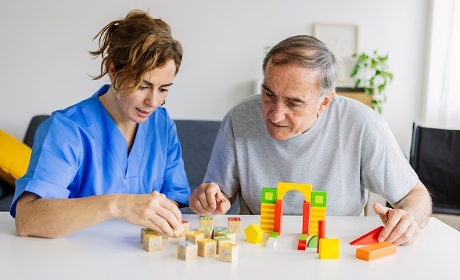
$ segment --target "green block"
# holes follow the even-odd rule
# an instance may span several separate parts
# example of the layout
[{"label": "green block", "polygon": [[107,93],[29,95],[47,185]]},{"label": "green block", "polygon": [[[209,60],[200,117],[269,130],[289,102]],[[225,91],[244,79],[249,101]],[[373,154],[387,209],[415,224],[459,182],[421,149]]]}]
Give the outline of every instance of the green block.
[{"label": "green block", "polygon": [[318,241],[318,237],[319,236],[315,235],[313,236],[308,240],[307,245],[308,248],[317,248]]},{"label": "green block", "polygon": [[308,235],[306,234],[300,234],[299,236],[299,240],[305,240],[306,242]]},{"label": "green block", "polygon": [[274,238],[278,238],[279,237],[279,233],[277,232],[271,232],[269,236],[270,237]]},{"label": "green block", "polygon": [[273,204],[276,202],[277,198],[277,189],[275,188],[262,188],[261,203],[269,203]]},{"label": "green block", "polygon": [[327,193],[328,192],[324,191],[313,190],[311,194],[311,206],[322,207],[326,207],[327,203]]}]

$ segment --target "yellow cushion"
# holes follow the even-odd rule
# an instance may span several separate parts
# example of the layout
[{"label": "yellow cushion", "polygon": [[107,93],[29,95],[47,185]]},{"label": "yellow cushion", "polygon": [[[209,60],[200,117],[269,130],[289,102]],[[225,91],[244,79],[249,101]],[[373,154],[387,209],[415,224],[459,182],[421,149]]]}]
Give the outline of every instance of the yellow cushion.
[{"label": "yellow cushion", "polygon": [[0,178],[9,183],[13,185],[15,180],[21,177],[26,173],[28,165],[30,160],[31,152],[31,148],[11,135],[1,130],[0,131]]}]

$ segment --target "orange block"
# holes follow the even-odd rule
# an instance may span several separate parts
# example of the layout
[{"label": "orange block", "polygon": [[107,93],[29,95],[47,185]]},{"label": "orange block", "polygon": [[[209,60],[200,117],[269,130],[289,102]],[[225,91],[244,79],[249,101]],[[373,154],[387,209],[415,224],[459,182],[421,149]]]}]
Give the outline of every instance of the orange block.
[{"label": "orange block", "polygon": [[397,246],[389,242],[379,242],[381,243],[377,243],[359,248],[356,251],[356,258],[363,259],[361,260],[371,261],[380,258],[388,256],[396,253],[396,248]]}]

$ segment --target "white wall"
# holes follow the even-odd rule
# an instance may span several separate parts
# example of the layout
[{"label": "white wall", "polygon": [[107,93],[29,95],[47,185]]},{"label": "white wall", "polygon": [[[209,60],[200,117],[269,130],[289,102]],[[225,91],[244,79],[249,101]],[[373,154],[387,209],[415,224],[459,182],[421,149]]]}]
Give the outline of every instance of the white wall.
[{"label": "white wall", "polygon": [[390,54],[389,64],[396,77],[387,90],[389,100],[384,106],[383,117],[388,123],[405,153],[409,152],[412,121],[418,119],[420,112],[424,69],[428,6],[428,0],[389,0],[385,1],[369,0],[281,0],[277,1],[245,0],[224,1],[206,0],[183,1],[175,0],[129,0],[69,1],[47,0],[22,0],[10,1],[2,0],[0,15],[0,128],[22,139],[31,116],[66,107],[91,95],[105,81],[92,81],[88,74],[98,74],[100,60],[93,61],[87,51],[95,49],[96,45],[91,39],[108,22],[124,15],[133,8],[150,9],[151,15],[160,17],[171,25],[174,37],[182,42],[185,51],[183,64],[168,97],[166,106],[173,118],[204,119],[221,119],[227,111],[241,99],[251,93],[254,80],[261,78],[261,65],[265,46],[274,44],[286,37],[302,33],[311,34],[313,22],[326,22],[359,24],[360,30],[359,49],[363,51],[377,51]]}]

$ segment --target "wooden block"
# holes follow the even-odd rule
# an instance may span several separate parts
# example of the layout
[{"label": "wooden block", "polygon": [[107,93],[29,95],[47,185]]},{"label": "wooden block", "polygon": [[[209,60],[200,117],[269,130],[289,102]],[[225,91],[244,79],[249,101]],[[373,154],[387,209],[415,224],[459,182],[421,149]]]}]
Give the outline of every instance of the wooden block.
[{"label": "wooden block", "polygon": [[240,233],[241,229],[241,219],[238,217],[229,217],[228,220],[228,230],[234,233]]},{"label": "wooden block", "polygon": [[190,260],[195,259],[197,258],[197,254],[198,248],[197,244],[193,243],[189,241],[183,241],[178,244],[177,249],[177,258],[183,260],[187,261]]},{"label": "wooden block", "polygon": [[205,258],[214,257],[216,256],[217,248],[217,241],[209,238],[205,238],[205,239],[200,240],[197,242],[198,248],[198,256],[204,257]]},{"label": "wooden block", "polygon": [[322,259],[338,259],[340,255],[340,241],[339,239],[335,239],[321,238],[319,241],[320,245],[319,246],[319,258]]},{"label": "wooden block", "polygon": [[215,236],[214,239],[215,240],[217,241],[217,254],[220,254],[220,250],[221,250],[223,244],[225,243],[229,243],[236,244],[230,240],[227,236]]},{"label": "wooden block", "polygon": [[198,230],[198,231],[203,233],[205,238],[212,238],[213,234],[213,228],[209,227],[200,227]]},{"label": "wooden block", "polygon": [[147,228],[141,228],[140,243],[141,244],[143,244],[144,235],[145,233],[149,233],[156,232],[151,229]]},{"label": "wooden block", "polygon": [[350,242],[350,245],[368,245],[378,243],[378,237],[381,231],[383,230],[384,226],[380,226]]},{"label": "wooden block", "polygon": [[232,262],[237,260],[238,258],[238,244],[226,243],[222,246],[218,259],[222,261]]},{"label": "wooden block", "polygon": [[251,243],[257,244],[262,242],[263,233],[264,233],[258,224],[252,224],[245,229],[246,240]]},{"label": "wooden block", "polygon": [[396,253],[396,248],[397,246],[389,242],[379,242],[381,243],[377,243],[359,248],[356,251],[356,257],[363,260],[369,261],[388,256]]},{"label": "wooden block", "polygon": [[153,232],[146,232],[148,233],[144,233],[143,240],[143,249],[149,252],[160,251],[162,250],[162,237],[159,235]]},{"label": "wooden block", "polygon": [[204,239],[205,238],[203,233],[201,232],[196,231],[192,231],[185,234],[185,241],[189,241],[195,243],[196,243],[200,240]]},{"label": "wooden block", "polygon": [[200,226],[198,227],[202,228],[204,227],[208,228],[212,228],[214,227],[213,224],[213,217],[200,217]]},{"label": "wooden block", "polygon": [[183,230],[181,234],[180,233],[180,237],[184,237],[186,233],[190,232],[190,225],[188,221],[182,220],[181,223],[182,221]]}]

